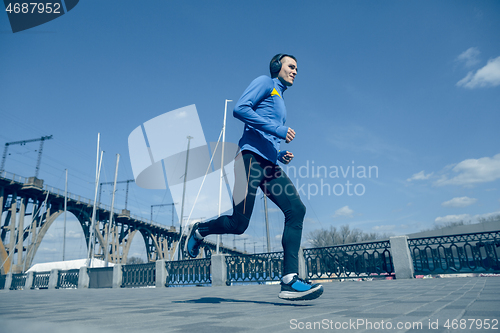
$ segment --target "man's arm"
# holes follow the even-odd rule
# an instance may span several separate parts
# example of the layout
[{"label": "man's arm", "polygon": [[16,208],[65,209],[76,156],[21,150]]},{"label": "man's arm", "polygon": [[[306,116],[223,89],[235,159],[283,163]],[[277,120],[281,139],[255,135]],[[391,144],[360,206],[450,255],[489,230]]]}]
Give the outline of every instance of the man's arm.
[{"label": "man's arm", "polygon": [[233,113],[234,117],[255,128],[283,139],[287,140],[287,136],[289,128],[285,126],[277,126],[259,115],[253,110],[253,107],[270,95],[274,85],[272,79],[266,76],[261,76],[253,81],[245,91],[235,106]]}]

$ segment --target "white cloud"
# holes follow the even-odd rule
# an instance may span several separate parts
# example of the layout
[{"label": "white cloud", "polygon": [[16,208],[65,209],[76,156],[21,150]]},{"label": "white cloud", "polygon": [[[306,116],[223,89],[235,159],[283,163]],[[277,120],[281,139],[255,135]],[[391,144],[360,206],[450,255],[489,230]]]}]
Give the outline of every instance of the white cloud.
[{"label": "white cloud", "polygon": [[466,77],[461,80],[456,84],[457,86],[472,89],[480,87],[494,87],[500,85],[500,57],[489,60],[486,65],[478,70],[474,73],[473,71],[469,72]]},{"label": "white cloud", "polygon": [[432,173],[425,175],[425,173],[423,170],[413,175],[409,178],[408,177],[407,181],[410,182],[414,180],[426,180],[430,178],[433,174],[434,173]]},{"label": "white cloud", "polygon": [[453,215],[449,215],[442,217],[437,217],[434,221],[438,224],[442,224],[450,222],[457,222],[461,221],[470,222],[468,221],[476,222],[481,218],[488,218],[492,216],[495,216],[500,214],[500,210],[496,212],[473,215],[467,214]]},{"label": "white cloud", "polygon": [[479,49],[475,47],[471,47],[458,56],[456,60],[459,62],[464,62],[466,67],[471,67],[479,63],[479,57],[480,53]]},{"label": "white cloud", "polygon": [[344,217],[353,217],[353,215],[354,211],[347,206],[345,206],[335,211],[335,213],[333,216],[333,218]]},{"label": "white cloud", "polygon": [[467,222],[471,220],[471,215],[467,214],[461,214],[459,215],[449,215],[442,217],[437,217],[435,220],[436,223],[441,224],[452,222],[466,221]]},{"label": "white cloud", "polygon": [[394,225],[382,225],[380,226],[375,226],[371,229],[378,232],[385,232],[394,230],[397,227]]},{"label": "white cloud", "polygon": [[450,185],[471,185],[479,183],[490,182],[500,179],[500,153],[492,157],[494,158],[485,157],[477,159],[468,159],[460,162],[450,170],[457,175],[451,178],[450,179],[448,174],[443,175],[440,179],[433,183],[437,186]]},{"label": "white cloud", "polygon": [[442,203],[441,205],[444,207],[465,207],[469,206],[473,204],[478,200],[476,199],[465,196],[463,197],[457,197],[450,200]]}]

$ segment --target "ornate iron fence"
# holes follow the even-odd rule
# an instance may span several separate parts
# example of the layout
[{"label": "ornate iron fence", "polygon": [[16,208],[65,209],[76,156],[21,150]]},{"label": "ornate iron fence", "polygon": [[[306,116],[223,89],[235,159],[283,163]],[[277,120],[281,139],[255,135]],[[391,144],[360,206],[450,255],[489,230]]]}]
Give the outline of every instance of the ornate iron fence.
[{"label": "ornate iron fence", "polygon": [[358,278],[381,277],[394,276],[394,270],[390,248],[390,243],[387,239],[386,241],[381,241],[342,245],[329,247],[305,249],[303,251],[306,264],[307,276],[310,279],[341,279]]},{"label": "ornate iron fence", "polygon": [[211,264],[211,259],[207,258],[199,259],[176,261],[170,261],[166,263],[168,274],[166,285],[167,287],[186,285],[211,285],[211,274],[210,270]]},{"label": "ornate iron fence", "polygon": [[34,272],[33,281],[33,285],[30,287],[33,289],[48,289],[50,276],[50,272]]},{"label": "ornate iron fence", "polygon": [[78,288],[79,270],[80,269],[71,269],[73,270],[59,271],[58,276],[58,285],[57,283],[58,288]]},{"label": "ornate iron fence", "polygon": [[122,267],[122,287],[141,287],[154,286],[156,279],[156,265],[153,261],[153,263],[142,264],[124,265]]},{"label": "ornate iron fence", "polygon": [[500,273],[500,231],[488,232],[464,234],[435,237],[409,239],[409,245],[413,260],[415,273],[416,275],[456,273]]},{"label": "ornate iron fence", "polygon": [[6,280],[6,275],[0,275],[0,290],[3,289],[4,289]]},{"label": "ornate iron fence", "polygon": [[24,289],[27,275],[25,274],[12,274],[12,280],[10,288],[10,290],[20,290]]},{"label": "ornate iron fence", "polygon": [[273,281],[279,281],[283,272],[283,252],[272,252],[270,253],[266,253],[247,255],[230,256],[226,257],[227,275],[227,284],[236,283],[264,282]]}]

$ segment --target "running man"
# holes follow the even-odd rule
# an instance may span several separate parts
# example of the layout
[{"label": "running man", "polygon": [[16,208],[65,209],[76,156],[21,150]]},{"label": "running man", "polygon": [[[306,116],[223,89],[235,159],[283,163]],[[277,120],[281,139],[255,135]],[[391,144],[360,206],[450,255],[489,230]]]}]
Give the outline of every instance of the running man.
[{"label": "running man", "polygon": [[270,62],[271,77],[261,76],[254,80],[244,92],[234,108],[233,116],[245,123],[244,131],[239,143],[241,151],[235,161],[235,182],[233,194],[233,212],[231,216],[223,216],[207,222],[194,224],[189,227],[184,250],[190,257],[197,258],[204,237],[214,234],[243,234],[248,226],[254,205],[257,189],[260,188],[284,213],[285,219],[282,243],[284,254],[284,275],[281,282],[280,298],[290,300],[310,300],[319,297],[323,292],[323,285],[308,282],[298,277],[298,254],[301,242],[303,222],[306,210],[293,183],[277,163],[288,164],[294,157],[293,153],[279,150],[281,139],[288,143],[295,139],[295,132],[292,128],[284,126],[286,119],[286,110],[283,98],[284,90],[293,85],[297,72],[297,60],[293,55],[277,54]]}]

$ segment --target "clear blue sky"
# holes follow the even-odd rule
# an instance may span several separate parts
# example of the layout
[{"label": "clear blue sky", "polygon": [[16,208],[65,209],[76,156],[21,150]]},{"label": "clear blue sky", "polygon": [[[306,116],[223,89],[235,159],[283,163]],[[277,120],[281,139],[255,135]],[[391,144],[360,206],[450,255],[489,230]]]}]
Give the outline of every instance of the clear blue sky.
[{"label": "clear blue sky", "polygon": [[[367,232],[388,232],[396,235],[416,232],[447,221],[472,220],[500,211],[500,33],[500,1],[302,1],[275,2],[263,1],[102,1],[81,1],[73,10],[57,19],[29,30],[13,34],[5,12],[0,15],[0,117],[2,125],[0,144],[51,135],[55,138],[45,142],[40,177],[49,185],[64,189],[64,169],[69,169],[69,191],[93,199],[97,132],[101,133],[104,156],[103,182],[112,182],[116,153],[122,154],[118,180],[133,179],[126,140],[132,130],[153,117],[195,103],[208,141],[217,141],[221,128],[225,99],[237,100],[254,77],[268,73],[268,62],[275,53],[289,53],[297,56],[299,73],[293,86],[284,95],[288,111],[287,125],[295,129],[297,138],[285,147],[296,155],[290,167],[309,166],[310,174],[295,181],[304,186],[301,194],[307,208],[304,235],[315,229],[347,224]],[[5,170],[28,177],[34,175],[38,142],[23,146],[10,146]],[[171,202],[170,193],[158,190],[145,190],[131,184],[128,209],[149,219],[151,205]],[[262,250],[264,232],[262,200],[256,204],[251,225],[246,234],[236,238],[239,248]],[[58,243],[61,225],[56,223],[47,237],[36,261],[59,260]],[[271,206],[270,215],[274,250],[280,250],[281,213]],[[227,141],[238,142],[243,125],[229,116]],[[312,165],[339,171],[338,177],[312,178]],[[73,228],[74,256],[78,257],[84,242],[78,228]],[[156,221],[171,225],[170,210],[165,207],[154,212]],[[124,186],[119,186],[116,206],[123,209],[125,198]],[[370,166],[379,172],[363,179],[357,172]],[[347,193],[347,181],[357,188],[359,195]],[[354,166],[357,173],[343,176],[341,171]],[[103,202],[110,204],[110,189],[103,194]],[[134,240],[137,255],[141,257],[141,245]],[[324,192],[337,184],[335,189],[337,194]],[[323,185],[324,193],[312,194]],[[223,240],[232,245],[232,237]]]}]

